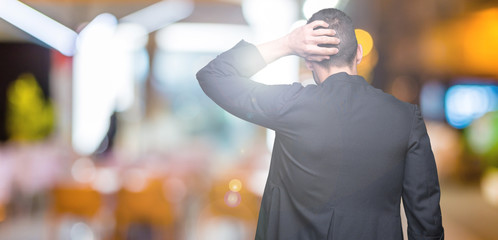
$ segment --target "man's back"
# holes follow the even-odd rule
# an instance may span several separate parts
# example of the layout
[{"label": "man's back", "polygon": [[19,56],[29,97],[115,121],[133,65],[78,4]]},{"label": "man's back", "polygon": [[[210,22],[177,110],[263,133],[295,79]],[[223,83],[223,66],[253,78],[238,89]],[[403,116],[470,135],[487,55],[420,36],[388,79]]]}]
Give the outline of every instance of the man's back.
[{"label": "man's back", "polygon": [[[359,239],[402,239],[399,204],[402,191],[404,164],[412,122],[415,113],[411,105],[403,103],[371,86],[360,77],[340,73],[330,77],[323,84],[305,87],[295,93],[292,99],[288,99],[288,104],[278,113],[281,126],[276,129],[276,140],[274,145],[272,163],[266,191],[270,191],[271,199],[263,199],[262,211],[272,212],[274,205],[279,209],[278,219],[272,219],[271,213],[266,220],[273,224],[282,224],[277,227],[266,230],[267,239]],[[323,218],[316,217],[323,214]]]},{"label": "man's back", "polygon": [[[400,201],[402,196],[408,223],[408,234],[410,239],[440,239],[444,238],[439,205],[439,186],[435,164],[424,122],[417,107],[400,101],[372,87],[361,77],[337,71],[318,85],[304,87],[300,84],[270,86],[251,81],[250,77],[272,61],[289,53],[289,38],[283,38],[266,44],[255,46],[242,41],[233,48],[223,53],[198,72],[197,77],[204,92],[220,106],[237,117],[276,131],[276,136],[269,175],[265,189],[259,215],[256,239],[312,240],[316,239],[355,240],[402,240],[402,233],[399,213]],[[324,23],[315,23],[302,28],[310,30]],[[313,45],[301,48],[306,52],[317,47]],[[361,47],[354,59],[361,59]],[[328,74],[326,69],[316,75]],[[328,30],[315,30],[322,33]]]}]

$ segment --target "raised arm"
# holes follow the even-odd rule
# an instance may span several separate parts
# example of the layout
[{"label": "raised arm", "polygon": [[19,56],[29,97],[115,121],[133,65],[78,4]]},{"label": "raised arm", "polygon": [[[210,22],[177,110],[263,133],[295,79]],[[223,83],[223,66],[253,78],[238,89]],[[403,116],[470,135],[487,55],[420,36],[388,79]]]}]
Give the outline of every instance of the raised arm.
[{"label": "raised arm", "polygon": [[[330,48],[318,47],[318,44],[339,44],[340,39],[333,37],[336,33],[333,29],[325,29],[329,25],[323,21],[315,21],[311,23],[296,29],[287,35],[281,38],[272,41],[257,45],[258,49],[266,63],[270,63],[284,56],[291,55],[296,55],[311,61],[321,61],[330,58],[330,55],[337,54],[338,50],[337,48]],[[323,28],[314,30],[314,29],[322,26]]]},{"label": "raised arm", "polygon": [[442,224],[440,205],[440,190],[436,166],[429,139],[423,119],[417,106],[413,106],[415,115],[412,125],[407,155],[405,161],[405,169],[403,187],[403,201],[408,223],[408,236],[409,240],[440,240],[444,239],[444,232]]},{"label": "raised arm", "polygon": [[307,25],[300,27],[283,37],[257,46],[242,41],[231,49],[221,54],[197,73],[197,78],[203,90],[213,101],[226,110],[236,116],[251,122],[273,129],[281,111],[298,96],[303,87],[299,84],[287,85],[267,85],[255,82],[249,79],[254,74],[271,62],[288,55],[297,55],[309,59],[320,60],[329,58],[329,55],[335,54],[338,50],[334,48],[318,47],[318,44],[337,44],[340,40],[331,36],[335,34],[334,30],[328,29],[312,30],[319,26],[327,26],[326,22],[314,22]]}]

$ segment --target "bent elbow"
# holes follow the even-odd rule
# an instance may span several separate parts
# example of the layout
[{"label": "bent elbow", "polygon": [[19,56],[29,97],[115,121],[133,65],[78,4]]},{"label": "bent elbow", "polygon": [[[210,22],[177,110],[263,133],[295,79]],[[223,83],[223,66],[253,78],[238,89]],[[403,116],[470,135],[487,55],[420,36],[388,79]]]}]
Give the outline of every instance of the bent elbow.
[{"label": "bent elbow", "polygon": [[209,85],[210,81],[209,80],[213,78],[214,78],[208,69],[206,69],[207,67],[207,66],[201,69],[196,73],[196,77],[199,84],[204,93],[210,97],[211,95],[209,89],[210,89]]},{"label": "bent elbow", "polygon": [[206,72],[205,67],[201,69],[196,73],[196,78],[199,82],[203,81],[206,77]]}]

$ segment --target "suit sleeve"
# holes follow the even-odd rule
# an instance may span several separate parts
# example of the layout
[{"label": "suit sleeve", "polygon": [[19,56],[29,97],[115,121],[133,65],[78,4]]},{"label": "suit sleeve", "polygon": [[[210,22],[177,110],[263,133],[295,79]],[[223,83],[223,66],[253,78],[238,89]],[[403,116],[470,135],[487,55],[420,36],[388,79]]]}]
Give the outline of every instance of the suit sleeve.
[{"label": "suit sleeve", "polygon": [[209,97],[217,104],[230,113],[240,118],[265,127],[276,130],[281,115],[284,108],[292,102],[303,88],[301,84],[296,83],[291,85],[267,85],[252,81],[250,77],[267,65],[255,45],[242,41],[233,48],[221,54],[199,71],[196,75],[200,85],[204,92]]},{"label": "suit sleeve", "polygon": [[406,215],[408,223],[408,236],[409,240],[429,240],[444,239],[444,232],[442,224],[440,205],[440,190],[435,160],[431,149],[430,142],[422,116],[418,107],[414,104],[414,117],[410,134],[407,154],[405,160],[405,165],[403,187],[403,192],[402,196]]}]

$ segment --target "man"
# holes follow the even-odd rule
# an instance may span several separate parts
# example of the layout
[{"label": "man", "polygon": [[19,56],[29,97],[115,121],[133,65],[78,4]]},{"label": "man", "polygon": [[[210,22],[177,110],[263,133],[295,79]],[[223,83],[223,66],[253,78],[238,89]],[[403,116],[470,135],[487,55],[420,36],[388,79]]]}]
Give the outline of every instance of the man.
[{"label": "man", "polygon": [[[443,230],[439,203],[440,193],[436,167],[425,125],[417,106],[402,102],[369,85],[363,78],[357,75],[357,67],[362,57],[362,47],[357,44],[352,21],[341,11],[334,9],[324,9],[314,14],[308,24],[279,39],[256,46],[242,41],[233,48],[223,53],[198,72],[197,77],[205,93],[225,110],[243,119],[276,131],[270,170],[262,201],[257,228],[256,239],[269,239],[299,240],[314,239],[355,240],[380,240],[403,239],[400,217],[400,201],[402,197],[408,221],[408,239],[443,239]],[[249,77],[271,62],[281,57],[293,54],[305,58],[317,84],[304,87],[300,84],[269,86],[251,81]]]}]

